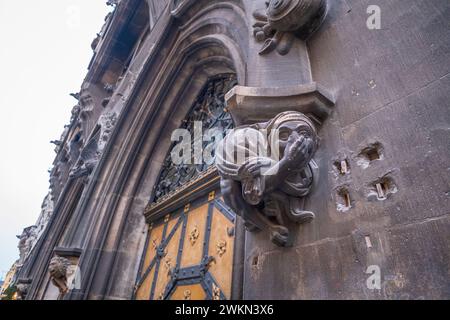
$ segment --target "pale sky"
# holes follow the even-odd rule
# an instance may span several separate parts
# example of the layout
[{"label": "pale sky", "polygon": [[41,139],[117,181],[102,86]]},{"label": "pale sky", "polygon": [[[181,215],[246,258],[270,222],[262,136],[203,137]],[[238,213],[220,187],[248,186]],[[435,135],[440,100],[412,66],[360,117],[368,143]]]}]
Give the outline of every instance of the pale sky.
[{"label": "pale sky", "polygon": [[49,172],[55,155],[54,146],[48,142],[60,138],[64,125],[68,124],[72,108],[77,102],[68,93],[78,92],[87,71],[87,67],[92,55],[90,44],[100,30],[104,22],[104,18],[111,8],[106,5],[106,0],[0,0],[0,91],[0,279],[18,257],[17,238],[24,228],[35,223],[40,213],[40,208],[49,186]]}]

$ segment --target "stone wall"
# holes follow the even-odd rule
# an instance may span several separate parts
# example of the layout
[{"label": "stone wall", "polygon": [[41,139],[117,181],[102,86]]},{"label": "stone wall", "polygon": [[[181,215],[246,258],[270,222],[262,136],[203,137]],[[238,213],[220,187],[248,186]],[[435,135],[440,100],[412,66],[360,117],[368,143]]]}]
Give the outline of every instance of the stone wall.
[{"label": "stone wall", "polygon": [[[450,294],[450,246],[449,185],[450,75],[450,32],[448,20],[450,5],[448,1],[437,0],[431,1],[337,1],[330,1],[329,14],[324,24],[308,42],[313,79],[336,94],[336,103],[333,115],[320,130],[321,145],[316,155],[316,161],[322,169],[315,188],[308,200],[307,208],[317,213],[313,223],[299,226],[293,248],[278,248],[267,240],[267,235],[247,233],[244,290],[244,299],[397,299],[449,298]],[[381,8],[381,30],[369,30],[366,26],[366,9],[373,3]],[[379,266],[381,273],[381,289],[370,290],[365,283],[370,275],[365,272],[372,265]],[[339,164],[345,160],[350,170],[345,174],[339,173]],[[381,183],[385,196],[378,196],[376,183]],[[350,199],[350,208],[345,208],[346,196],[347,191]]]}]

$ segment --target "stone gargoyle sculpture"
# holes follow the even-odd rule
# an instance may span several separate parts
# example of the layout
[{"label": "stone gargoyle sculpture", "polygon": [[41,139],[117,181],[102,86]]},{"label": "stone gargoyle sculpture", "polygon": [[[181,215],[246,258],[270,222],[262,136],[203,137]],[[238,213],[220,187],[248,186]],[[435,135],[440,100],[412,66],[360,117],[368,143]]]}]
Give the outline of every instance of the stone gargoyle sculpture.
[{"label": "stone gargoyle sculpture", "polygon": [[302,223],[310,221],[314,218],[314,213],[304,210],[304,198],[310,191],[313,181],[313,167],[310,163],[317,149],[319,139],[314,125],[310,119],[300,112],[288,111],[279,114],[268,122],[239,127],[229,132],[219,144],[216,150],[216,166],[221,177],[221,189],[226,204],[244,219],[246,227],[249,231],[269,230],[272,242],[280,246],[290,246],[290,234],[286,218],[293,222]]}]

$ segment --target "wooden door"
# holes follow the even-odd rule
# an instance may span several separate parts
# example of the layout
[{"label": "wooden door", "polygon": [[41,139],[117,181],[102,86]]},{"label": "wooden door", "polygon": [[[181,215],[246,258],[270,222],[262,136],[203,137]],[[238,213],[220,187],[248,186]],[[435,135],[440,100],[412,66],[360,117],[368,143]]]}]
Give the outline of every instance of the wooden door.
[{"label": "wooden door", "polygon": [[222,199],[213,192],[208,195],[195,201],[191,204],[186,204],[184,208],[178,211],[167,215],[162,219],[150,225],[149,232],[135,292],[135,298],[141,300],[163,300],[167,299],[178,300],[222,300],[231,298],[235,231],[235,215],[224,203]]}]

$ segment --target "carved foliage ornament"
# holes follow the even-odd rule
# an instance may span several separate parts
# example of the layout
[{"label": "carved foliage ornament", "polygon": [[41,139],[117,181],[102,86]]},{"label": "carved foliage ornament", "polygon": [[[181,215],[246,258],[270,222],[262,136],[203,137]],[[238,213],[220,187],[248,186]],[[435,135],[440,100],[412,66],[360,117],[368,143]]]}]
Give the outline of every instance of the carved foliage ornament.
[{"label": "carved foliage ornament", "polygon": [[246,227],[251,231],[264,229],[269,230],[271,239],[276,244],[280,246],[290,246],[290,233],[288,228],[287,219],[294,222],[301,223],[314,219],[314,213],[304,210],[304,197],[309,193],[313,180],[313,170],[312,159],[318,146],[318,137],[315,126],[309,118],[300,112],[288,111],[280,114],[266,123],[260,123],[240,127],[230,132],[219,145],[216,156],[216,165],[221,176],[221,187],[225,202],[238,214],[243,217]]},{"label": "carved foliage ornament", "polygon": [[321,24],[326,14],[327,6],[326,0],[271,0],[266,2],[266,10],[258,10],[253,13],[256,22],[253,26],[253,32],[257,41],[264,42],[259,54],[263,55],[276,50],[279,54],[284,55],[288,53],[292,46],[296,36],[302,39],[306,38],[314,32]]},{"label": "carved foliage ornament", "polygon": [[69,173],[70,179],[78,178],[83,176],[90,175],[97,165],[112,132],[117,120],[117,114],[113,112],[107,112],[100,117],[98,122],[97,129],[93,133],[91,137],[81,151],[78,159],[76,163]]},{"label": "carved foliage ornament", "polygon": [[220,257],[222,257],[226,252],[227,246],[227,242],[224,240],[219,240],[216,245],[217,253],[219,256]]},{"label": "carved foliage ornament", "polygon": [[192,246],[194,246],[199,237],[199,232],[198,227],[196,224],[191,231],[189,235],[189,239]]}]

